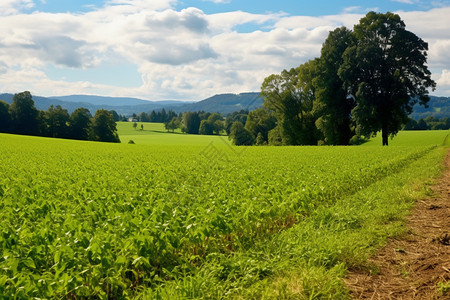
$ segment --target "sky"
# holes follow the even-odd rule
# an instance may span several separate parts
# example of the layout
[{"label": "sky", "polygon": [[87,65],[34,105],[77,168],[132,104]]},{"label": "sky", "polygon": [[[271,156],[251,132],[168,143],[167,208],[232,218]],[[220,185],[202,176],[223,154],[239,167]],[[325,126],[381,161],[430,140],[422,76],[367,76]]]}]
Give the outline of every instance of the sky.
[{"label": "sky", "polygon": [[429,94],[450,97],[450,0],[423,1],[419,0],[383,0],[379,1],[329,0],[152,0],[0,0],[0,93],[16,93],[27,90],[38,96],[56,96],[78,94],[131,97],[149,100],[199,100],[222,93],[258,92],[264,79],[268,76],[299,65],[320,55],[321,46],[330,31],[342,25],[350,29],[369,11],[398,13],[408,29],[429,43],[428,66],[437,85],[437,89]]}]

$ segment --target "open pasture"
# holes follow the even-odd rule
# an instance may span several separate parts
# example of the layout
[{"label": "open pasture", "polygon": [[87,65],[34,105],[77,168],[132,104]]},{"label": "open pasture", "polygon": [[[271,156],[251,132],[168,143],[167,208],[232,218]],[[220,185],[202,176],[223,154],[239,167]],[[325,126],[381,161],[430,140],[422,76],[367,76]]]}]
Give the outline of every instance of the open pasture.
[{"label": "open pasture", "polygon": [[[175,132],[169,132],[164,128],[164,124],[162,123],[137,122],[137,129],[135,130],[132,122],[118,122],[117,125],[118,133],[122,143],[127,143],[131,140],[137,144],[156,145],[170,145],[177,146],[191,145],[206,146],[212,142],[218,144],[230,145],[230,143],[227,136],[216,136],[194,135],[183,134],[180,129],[175,130]],[[141,131],[141,125],[145,126]]]},{"label": "open pasture", "polygon": [[[363,264],[366,257],[389,236],[401,232],[403,217],[420,193],[422,185],[439,172],[444,148],[431,145],[387,147],[233,147],[216,137],[184,144],[181,152],[178,142],[154,142],[131,145],[125,144],[119,128],[123,144],[97,143],[0,134],[0,295],[21,298],[141,297],[170,299],[181,298],[316,297],[339,298],[348,296],[342,281],[346,268]],[[141,138],[150,139],[159,133],[149,133]],[[179,134],[189,139],[197,137]]]}]

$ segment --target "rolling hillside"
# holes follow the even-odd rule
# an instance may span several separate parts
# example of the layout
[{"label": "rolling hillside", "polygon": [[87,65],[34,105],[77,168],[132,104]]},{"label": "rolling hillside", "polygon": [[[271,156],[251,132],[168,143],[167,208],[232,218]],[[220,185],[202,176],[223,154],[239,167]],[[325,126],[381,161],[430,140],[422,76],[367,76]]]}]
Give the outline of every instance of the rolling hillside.
[{"label": "rolling hillside", "polygon": [[450,117],[450,97],[439,97],[431,96],[430,102],[428,104],[428,109],[423,106],[417,105],[414,108],[414,112],[409,116],[416,120],[423,119],[429,116],[432,116],[438,118]]},{"label": "rolling hillside", "polygon": [[259,93],[252,92],[254,93],[228,94],[219,94],[198,102],[188,104],[174,108],[175,112],[195,111],[218,112],[223,114],[227,114],[244,109],[251,111],[263,106],[262,105],[264,100],[261,96],[260,98]]},{"label": "rolling hillside", "polygon": [[[164,108],[167,110],[171,109],[177,112],[195,111],[218,112],[224,114],[228,114],[235,111],[246,109],[250,111],[262,107],[263,99],[258,92],[248,92],[250,93],[230,94],[219,94],[197,102],[191,102],[170,100],[162,101],[149,101],[135,98],[115,97],[107,97],[87,95],[79,95],[63,96],[44,98],[46,97],[33,96],[36,107],[41,110],[47,110],[50,105],[59,105],[71,112],[77,108],[82,107],[89,109],[92,113],[101,108],[109,110],[114,110],[119,114],[128,116],[134,113],[149,112],[153,110],[160,110]],[[450,97],[439,97],[431,96],[428,109],[422,106],[416,105],[410,118],[418,119],[433,116],[439,118],[450,117]],[[12,103],[13,94],[0,94],[0,99],[8,103]]]},{"label": "rolling hillside", "polygon": [[[59,105],[65,109],[67,109],[70,113],[79,107],[83,107],[89,109],[93,115],[97,109],[115,110],[118,114],[125,115],[130,115],[134,113],[139,113],[144,111],[159,110],[168,106],[175,107],[186,104],[186,102],[180,101],[150,101],[133,98],[113,97],[106,97],[87,95],[78,95],[54,97],[47,98],[33,95],[33,99],[36,107],[40,110],[47,110],[49,106],[53,104],[54,106]],[[0,99],[8,103],[12,103],[13,94],[0,94]]]}]

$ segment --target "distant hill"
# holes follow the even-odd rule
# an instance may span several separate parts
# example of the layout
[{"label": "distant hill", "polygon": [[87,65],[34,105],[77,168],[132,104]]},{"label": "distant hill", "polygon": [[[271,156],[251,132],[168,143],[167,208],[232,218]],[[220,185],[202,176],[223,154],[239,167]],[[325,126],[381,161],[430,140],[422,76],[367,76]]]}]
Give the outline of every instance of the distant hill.
[{"label": "distant hill", "polygon": [[[244,109],[253,110],[263,106],[263,98],[256,92],[248,92],[250,93],[232,94],[219,94],[197,102],[169,101],[149,101],[135,98],[115,97],[107,97],[87,95],[77,95],[53,97],[45,98],[46,97],[33,96],[36,107],[41,110],[47,110],[50,105],[60,105],[71,113],[77,108],[82,107],[89,109],[93,115],[97,109],[101,108],[109,110],[114,110],[119,114],[128,116],[134,113],[149,112],[153,110],[160,110],[164,108],[167,110],[171,109],[177,112],[195,111],[218,112],[223,114],[227,114]],[[440,97],[430,96],[429,109],[422,106],[416,105],[411,117],[417,120],[429,116],[434,116],[439,118],[446,117],[450,117],[450,97]],[[0,94],[0,100],[4,100],[8,103],[12,103],[13,94]]]},{"label": "distant hill", "polygon": [[[46,110],[48,109],[50,105],[60,105],[64,108],[69,110],[70,112],[74,110],[79,107],[84,107],[88,108],[86,103],[75,103],[71,104],[61,100],[42,97],[33,95],[33,99],[35,103],[35,107],[40,110]],[[2,100],[10,104],[12,103],[14,95],[12,94],[0,94],[0,100]]]},{"label": "distant hill", "polygon": [[166,101],[152,101],[135,98],[121,97],[108,97],[92,95],[71,95],[67,96],[59,96],[49,97],[50,99],[54,99],[61,100],[65,102],[80,103],[88,103],[99,106],[134,106],[154,104],[161,105],[177,105],[184,104],[184,102],[180,101],[164,100]]},{"label": "distant hill", "polygon": [[414,110],[410,117],[416,120],[423,118],[424,119],[429,116],[432,116],[438,118],[450,117],[450,97],[442,97],[430,96],[430,100],[428,104],[428,108],[417,104],[414,106]]},{"label": "distant hill", "polygon": [[251,92],[253,93],[229,94],[219,94],[198,102],[193,103],[180,106],[172,108],[174,111],[179,112],[191,111],[195,111],[218,112],[223,114],[227,114],[244,109],[251,111],[263,106],[264,98],[260,97],[259,93]]},{"label": "distant hill", "polygon": [[[164,108],[167,110],[171,109],[177,112],[196,111],[218,112],[226,114],[243,109],[253,110],[262,106],[263,98],[259,97],[259,93],[244,93],[240,94],[225,94],[217,95],[201,101],[195,102],[169,100],[163,101],[149,101],[135,98],[113,97],[107,97],[87,95],[76,95],[52,97],[48,97],[32,96],[36,107],[40,110],[47,110],[50,105],[59,105],[71,113],[77,108],[82,107],[89,109],[92,114],[97,110],[101,108],[109,110],[115,110],[118,114],[125,115],[138,114],[142,112],[149,112],[153,110],[160,110]],[[0,94],[0,99],[12,104],[13,94]]]},{"label": "distant hill", "polygon": [[[159,110],[166,107],[176,107],[182,105],[186,105],[186,102],[182,101],[174,101],[170,100],[166,101],[148,101],[134,98],[112,97],[106,97],[86,95],[78,95],[55,97],[51,97],[47,98],[33,95],[33,99],[36,107],[40,110],[47,110],[50,105],[59,105],[71,113],[77,108],[82,107],[89,109],[92,114],[99,109],[115,110],[118,114],[125,115],[130,115],[134,113],[146,112],[154,110]],[[11,105],[14,94],[0,94],[0,98]]]}]

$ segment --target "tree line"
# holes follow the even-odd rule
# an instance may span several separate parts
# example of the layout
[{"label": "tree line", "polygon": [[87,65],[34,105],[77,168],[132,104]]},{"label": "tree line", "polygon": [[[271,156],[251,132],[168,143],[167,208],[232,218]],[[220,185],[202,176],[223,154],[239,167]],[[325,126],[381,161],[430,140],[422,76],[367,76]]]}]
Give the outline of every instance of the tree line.
[{"label": "tree line", "polygon": [[424,119],[422,118],[417,121],[411,118],[408,119],[408,121],[403,128],[403,130],[446,130],[450,129],[450,118],[438,118],[431,116],[429,116]]},{"label": "tree line", "polygon": [[166,130],[170,131],[171,130],[173,131],[180,128],[183,133],[193,134],[210,135],[217,135],[221,134],[224,129],[225,124],[223,120],[223,116],[218,113],[212,113],[201,111],[197,112],[185,112],[178,115],[174,116],[169,120],[164,123]]},{"label": "tree line", "polygon": [[26,91],[14,95],[12,105],[0,100],[0,132],[7,133],[39,136],[59,138],[96,141],[109,142],[120,142],[117,132],[116,124],[113,113],[103,109],[97,110],[93,117],[87,108],[78,108],[69,115],[68,111],[59,105],[55,107],[52,105],[45,111],[36,109],[30,92]]},{"label": "tree line", "polygon": [[[177,129],[181,129],[181,132],[190,134],[211,135],[230,134],[233,123],[237,121],[245,125],[249,114],[250,114],[248,110],[242,110],[234,112],[226,116],[218,112],[213,113],[202,111],[192,112],[192,111],[176,113],[170,109],[167,113],[164,108],[159,111],[154,110],[149,113],[142,112],[138,114],[133,113],[132,118],[140,122],[147,122],[164,123],[165,129],[172,132]],[[253,112],[252,111],[251,116],[257,113]],[[137,128],[137,122],[133,127]]]},{"label": "tree line", "polygon": [[163,107],[162,109],[158,111],[152,110],[152,111],[148,113],[144,112],[139,113],[138,115],[134,114],[131,116],[141,122],[163,123],[166,123],[171,121],[173,117],[177,117],[179,115],[172,110],[166,111]]},{"label": "tree line", "polygon": [[205,111],[177,113],[172,110],[166,111],[163,107],[159,112],[154,110],[148,113],[142,112],[137,115],[133,113],[133,118],[141,122],[145,122],[164,123],[166,131],[174,131],[180,128],[182,132],[191,134],[212,135],[214,134],[219,135],[224,129],[224,118],[222,114],[205,112]]},{"label": "tree line", "polygon": [[236,145],[262,143],[288,145],[346,145],[359,142],[362,138],[374,136],[381,130],[383,145],[388,145],[388,136],[393,137],[408,121],[408,117],[416,103],[426,106],[429,100],[428,88],[434,89],[436,85],[426,64],[428,44],[411,32],[406,30],[404,23],[398,15],[389,12],[385,14],[370,12],[355,25],[353,31],[343,27],[331,31],[322,46],[320,57],[309,61],[297,67],[268,76],[262,84],[261,94],[264,98],[264,108],[252,114],[250,126],[241,122],[233,124],[230,137]]}]

